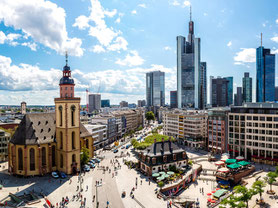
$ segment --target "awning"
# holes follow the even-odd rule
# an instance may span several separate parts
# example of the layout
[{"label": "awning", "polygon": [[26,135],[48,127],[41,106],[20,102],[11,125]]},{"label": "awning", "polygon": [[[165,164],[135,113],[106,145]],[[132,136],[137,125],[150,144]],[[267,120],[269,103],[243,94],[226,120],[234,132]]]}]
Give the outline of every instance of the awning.
[{"label": "awning", "polygon": [[224,162],[228,164],[236,163],[236,159],[228,159]]},{"label": "awning", "polygon": [[224,164],[224,162],[222,161],[218,161],[214,163],[216,164],[215,165],[219,166]]},{"label": "awning", "polygon": [[243,161],[239,161],[238,164],[244,166],[251,164],[249,163],[251,162]]},{"label": "awning", "polygon": [[245,159],[244,158],[243,156],[239,156],[235,158],[237,159],[236,160],[240,161]]},{"label": "awning", "polygon": [[240,168],[242,166],[240,164],[234,163],[235,164],[227,165],[228,168],[235,169]]},{"label": "awning", "polygon": [[227,190],[223,189],[219,189],[221,190],[217,190],[213,195],[214,197],[219,198],[226,193],[227,193]]},{"label": "awning", "polygon": [[216,171],[220,172],[227,172],[231,171],[227,168],[221,168]]}]

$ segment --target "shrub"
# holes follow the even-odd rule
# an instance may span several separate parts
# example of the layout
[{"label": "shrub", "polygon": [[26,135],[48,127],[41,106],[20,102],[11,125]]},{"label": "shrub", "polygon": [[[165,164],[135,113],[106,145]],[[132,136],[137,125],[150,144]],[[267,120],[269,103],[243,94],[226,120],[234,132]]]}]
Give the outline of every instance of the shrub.
[{"label": "shrub", "polygon": [[178,172],[176,166],[171,166],[173,165],[169,166],[169,170],[174,172],[177,173]]},{"label": "shrub", "polygon": [[193,164],[192,160],[189,160],[188,163],[188,165],[192,166]]},{"label": "shrub", "polygon": [[161,182],[158,182],[158,185],[160,188],[164,186],[164,182],[163,181],[159,181]]}]

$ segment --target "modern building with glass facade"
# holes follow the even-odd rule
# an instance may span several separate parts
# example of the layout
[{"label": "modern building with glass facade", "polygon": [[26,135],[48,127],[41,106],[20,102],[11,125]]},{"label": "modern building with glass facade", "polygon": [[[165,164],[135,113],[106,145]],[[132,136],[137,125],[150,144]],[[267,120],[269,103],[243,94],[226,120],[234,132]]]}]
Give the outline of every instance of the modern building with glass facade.
[{"label": "modern building with glass facade", "polygon": [[223,107],[228,106],[228,85],[229,81],[225,78],[220,78],[222,77],[215,78],[211,77],[211,103],[212,107]]},{"label": "modern building with glass facade", "polygon": [[106,107],[110,107],[110,100],[108,99],[104,100],[101,100],[101,106],[102,108]]},{"label": "modern building with glass facade", "polygon": [[99,94],[89,94],[89,111],[90,113],[94,111],[99,111],[101,107],[101,95]]},{"label": "modern building with glass facade", "polygon": [[228,84],[228,105],[232,105],[233,103],[233,77],[224,77],[225,79],[229,81]]},{"label": "modern building with glass facade", "polygon": [[275,54],[271,54],[270,49],[266,49],[262,46],[261,46],[257,48],[256,53],[256,83],[256,102],[261,102],[274,101],[275,99]]},{"label": "modern building with glass facade", "polygon": [[201,98],[199,99],[201,100],[200,103],[200,109],[204,109],[206,107],[207,103],[207,63],[205,62],[201,62],[200,65],[201,66],[200,71],[201,72],[200,75],[200,94]]},{"label": "modern building with glass facade", "polygon": [[147,73],[146,74],[146,94],[147,106],[164,106],[165,104],[165,73],[160,71],[155,71]]},{"label": "modern building with glass facade", "polygon": [[252,102],[252,79],[253,78],[249,77],[249,73],[245,71],[244,76],[242,80],[243,90],[243,102]]},{"label": "modern building with glass facade", "polygon": [[200,62],[200,38],[195,38],[194,33],[194,22],[190,19],[189,26],[189,30],[188,39],[186,42],[186,38],[182,36],[177,36],[177,94],[178,108],[193,108],[200,109],[204,107],[205,103],[204,105],[206,94],[204,93],[206,89],[206,62]]},{"label": "modern building with glass facade", "polygon": [[242,87],[237,87],[237,92],[234,96],[234,105],[237,106],[241,106],[243,102],[243,100]]},{"label": "modern building with glass facade", "polygon": [[173,108],[177,108],[177,91],[170,91],[170,107]]}]

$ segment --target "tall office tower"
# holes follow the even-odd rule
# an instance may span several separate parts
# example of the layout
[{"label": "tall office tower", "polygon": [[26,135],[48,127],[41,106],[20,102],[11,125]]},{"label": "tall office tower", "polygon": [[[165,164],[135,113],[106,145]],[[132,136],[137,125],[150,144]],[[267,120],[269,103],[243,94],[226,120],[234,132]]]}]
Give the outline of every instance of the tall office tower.
[{"label": "tall office tower", "polygon": [[[206,79],[203,75],[207,73],[201,73],[200,50],[200,38],[195,38],[194,33],[194,23],[192,20],[190,14],[189,30],[188,39],[186,42],[186,38],[182,36],[177,36],[177,92],[178,108],[183,108],[183,107],[200,109],[204,107],[203,101],[205,96],[200,94],[205,92],[202,89],[202,81]],[[206,72],[206,64],[202,64],[203,68]]]},{"label": "tall office tower", "polygon": [[206,107],[207,103],[207,72],[206,74],[207,68],[206,70],[207,65],[206,62],[201,62],[200,65],[200,84],[201,82],[200,89],[200,97],[201,95],[200,104],[200,109],[204,109]]},{"label": "tall office tower", "polygon": [[128,102],[126,101],[122,101],[121,100],[120,105],[121,108],[128,107]]},{"label": "tall office tower", "polygon": [[229,81],[228,86],[228,105],[234,104],[233,103],[233,77],[224,77],[225,79]]},{"label": "tall office tower", "polygon": [[101,106],[101,95],[99,94],[90,94],[89,97],[89,110],[90,114],[91,112],[100,110]]},{"label": "tall office tower", "polygon": [[170,91],[170,107],[173,108],[177,108],[177,91]]},{"label": "tall office tower", "polygon": [[165,104],[165,73],[160,71],[155,71],[147,73],[146,74],[146,94],[147,106],[164,106]]},{"label": "tall office tower", "polygon": [[252,79],[253,78],[249,77],[249,73],[245,71],[244,76],[242,80],[243,88],[243,102],[252,102]]},{"label": "tall office tower", "polygon": [[106,100],[101,100],[101,106],[102,108],[106,107],[110,107],[110,100],[108,99],[104,99]]},{"label": "tall office tower", "polygon": [[275,101],[278,101],[278,87],[276,85],[275,90]]},{"label": "tall office tower", "polygon": [[138,100],[137,103],[137,107],[142,107],[146,106],[146,101],[144,100]]},{"label": "tall office tower", "polygon": [[223,107],[228,106],[228,85],[229,81],[227,79],[223,78],[220,77],[216,78],[211,77],[211,103],[212,107]]},{"label": "tall office tower", "polygon": [[237,87],[237,92],[234,97],[234,106],[242,106],[243,102],[243,100],[242,87]]},{"label": "tall office tower", "polygon": [[270,49],[265,49],[262,45],[256,49],[256,55],[256,102],[260,102],[273,101],[275,100],[275,54],[271,54]]}]

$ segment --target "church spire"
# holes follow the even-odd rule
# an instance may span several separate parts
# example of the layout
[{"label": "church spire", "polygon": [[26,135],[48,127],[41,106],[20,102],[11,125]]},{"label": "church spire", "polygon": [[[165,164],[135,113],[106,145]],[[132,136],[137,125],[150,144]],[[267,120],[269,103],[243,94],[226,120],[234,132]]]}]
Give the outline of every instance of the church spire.
[{"label": "church spire", "polygon": [[68,66],[68,55],[67,50],[65,54],[66,62],[66,66]]}]

